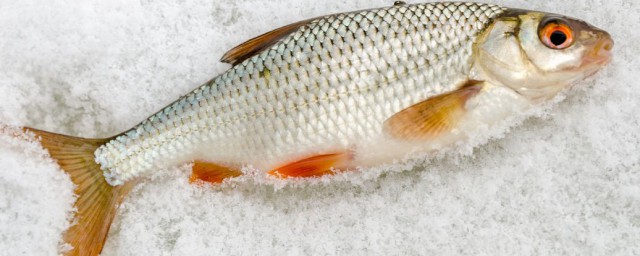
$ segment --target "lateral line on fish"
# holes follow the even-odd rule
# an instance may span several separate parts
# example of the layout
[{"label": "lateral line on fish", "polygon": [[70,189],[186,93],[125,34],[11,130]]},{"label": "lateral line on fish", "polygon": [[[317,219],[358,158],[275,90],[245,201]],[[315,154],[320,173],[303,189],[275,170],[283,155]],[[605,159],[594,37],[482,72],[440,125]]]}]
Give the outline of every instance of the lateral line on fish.
[{"label": "lateral line on fish", "polygon": [[[260,112],[254,115],[245,115],[236,118],[229,121],[223,122],[218,122],[216,126],[211,126],[207,128],[213,129],[227,125],[237,123],[241,120],[246,120],[250,118],[257,118],[265,116],[269,113],[285,113],[288,109],[283,109],[279,111],[275,109],[268,112]],[[369,91],[372,88],[368,87],[357,87],[356,89],[339,93],[332,95],[333,97],[320,98],[316,101],[307,101],[310,103],[314,103],[318,105],[324,102],[327,102],[338,99],[341,97],[346,97],[350,95]],[[187,127],[187,134],[192,134],[196,130],[189,128],[189,124],[182,123],[180,126],[175,126],[176,129]],[[408,68],[406,73],[402,75],[411,73],[411,70],[418,72],[427,67],[424,65],[420,66],[416,65],[416,67],[410,70]],[[295,110],[312,104],[295,104],[291,106],[290,110]],[[130,154],[128,154],[129,158],[134,157],[145,150],[141,149],[140,150],[134,151]],[[395,79],[388,79],[389,82],[399,81],[401,76],[395,76]],[[119,165],[129,159],[124,157],[122,160],[114,162]],[[155,147],[161,146],[161,144],[154,143],[150,146]],[[172,135],[171,139],[175,139],[177,137]]]}]

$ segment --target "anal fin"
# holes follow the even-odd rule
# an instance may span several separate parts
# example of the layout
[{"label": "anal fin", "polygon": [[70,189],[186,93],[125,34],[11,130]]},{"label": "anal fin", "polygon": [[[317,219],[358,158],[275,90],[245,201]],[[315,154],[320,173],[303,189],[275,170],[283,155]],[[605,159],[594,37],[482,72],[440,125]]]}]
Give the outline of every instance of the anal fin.
[{"label": "anal fin", "polygon": [[395,138],[406,140],[414,140],[412,139],[425,140],[434,139],[440,135],[452,131],[463,117],[466,112],[465,105],[468,100],[482,90],[482,81],[469,80],[460,88],[451,92],[435,96],[405,109],[397,113],[385,121],[384,128],[387,133]]},{"label": "anal fin", "polygon": [[320,154],[292,162],[273,169],[268,173],[271,175],[282,178],[299,178],[318,177],[326,175],[334,175],[336,170],[344,170],[349,167],[353,157],[350,152],[341,152],[337,153]]},{"label": "anal fin", "polygon": [[238,168],[234,168],[221,165],[215,163],[200,161],[195,161],[192,168],[192,174],[189,179],[190,183],[194,183],[199,181],[211,183],[222,183],[225,179],[235,177],[242,175],[242,172]]}]

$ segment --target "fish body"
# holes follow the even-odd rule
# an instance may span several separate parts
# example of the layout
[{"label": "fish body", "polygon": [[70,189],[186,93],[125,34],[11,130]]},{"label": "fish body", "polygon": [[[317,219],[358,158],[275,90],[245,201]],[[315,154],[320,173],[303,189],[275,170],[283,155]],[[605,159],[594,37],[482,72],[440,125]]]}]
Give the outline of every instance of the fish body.
[{"label": "fish body", "polygon": [[106,139],[82,139],[25,128],[36,135],[77,186],[77,224],[65,232],[65,241],[74,247],[68,254],[93,255],[99,253],[118,204],[139,178],[172,165],[194,162],[191,180],[217,183],[243,174],[242,167],[251,166],[277,178],[315,177],[399,160],[411,153],[437,151],[476,136],[484,135],[498,124],[554,96],[559,92],[598,70],[609,61],[613,42],[607,33],[584,22],[559,15],[508,8],[488,4],[453,2],[409,5],[399,2],[390,7],[324,16],[287,25],[241,44],[224,55],[223,61],[233,64],[231,68],[122,134]]},{"label": "fish body", "polygon": [[[504,12],[505,8],[479,3],[430,3],[426,4],[393,6],[386,8],[326,16],[311,21],[261,53],[245,60],[108,143],[96,151],[96,159],[102,167],[111,184],[117,185],[135,177],[166,166],[199,158],[235,165],[251,165],[258,169],[269,170],[294,159],[314,154],[353,149],[356,166],[365,166],[372,162],[390,155],[388,150],[371,148],[391,143],[382,126],[392,115],[432,96],[454,90],[469,79],[472,64],[473,44],[479,33],[488,25],[492,18]],[[404,152],[394,152],[395,157]]]}]

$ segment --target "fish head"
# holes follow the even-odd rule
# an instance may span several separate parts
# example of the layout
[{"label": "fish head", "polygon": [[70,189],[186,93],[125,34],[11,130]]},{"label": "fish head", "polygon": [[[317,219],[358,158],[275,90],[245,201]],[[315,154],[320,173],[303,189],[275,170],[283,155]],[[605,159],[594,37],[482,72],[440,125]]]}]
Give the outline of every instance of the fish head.
[{"label": "fish head", "polygon": [[553,97],[562,90],[589,76],[593,75],[611,60],[611,51],[613,47],[613,41],[607,32],[580,20],[567,17],[561,15],[520,10],[509,10],[494,20],[479,36],[474,45],[475,64],[489,80],[512,89],[533,101],[537,101]]}]

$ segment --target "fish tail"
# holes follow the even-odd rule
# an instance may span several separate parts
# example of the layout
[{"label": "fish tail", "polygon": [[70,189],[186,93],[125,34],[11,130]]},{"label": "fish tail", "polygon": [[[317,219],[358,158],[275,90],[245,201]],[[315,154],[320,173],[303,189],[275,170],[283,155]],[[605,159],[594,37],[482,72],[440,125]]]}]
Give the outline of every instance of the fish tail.
[{"label": "fish tail", "polygon": [[64,255],[99,255],[104,245],[111,223],[122,200],[132,187],[134,182],[129,182],[119,186],[111,186],[105,179],[99,165],[94,161],[94,153],[98,147],[108,142],[111,139],[87,139],[52,133],[30,128],[23,128],[24,131],[33,133],[50,155],[69,176],[75,185],[75,193],[77,197],[75,204],[76,213],[71,226],[64,234],[64,242],[73,247],[64,252]]}]

